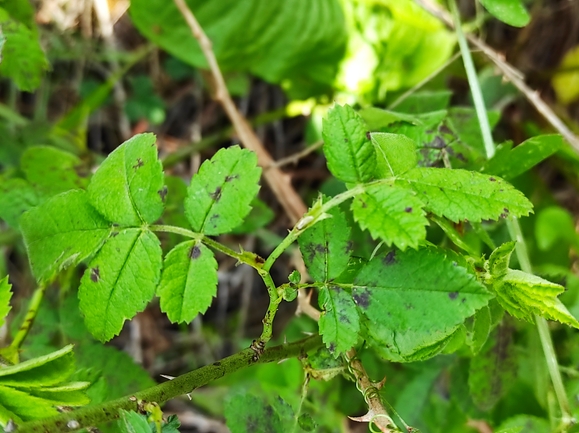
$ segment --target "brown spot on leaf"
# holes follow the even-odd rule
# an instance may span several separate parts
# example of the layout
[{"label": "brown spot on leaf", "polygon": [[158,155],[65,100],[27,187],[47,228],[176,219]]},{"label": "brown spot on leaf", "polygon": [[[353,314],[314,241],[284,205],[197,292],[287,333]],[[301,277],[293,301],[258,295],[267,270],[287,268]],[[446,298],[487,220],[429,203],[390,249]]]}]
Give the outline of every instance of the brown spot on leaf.
[{"label": "brown spot on leaf", "polygon": [[497,180],[493,177],[491,177],[488,179],[492,182],[495,182]]},{"label": "brown spot on leaf", "polygon": [[344,142],[347,143],[349,140],[346,138],[344,138]]},{"label": "brown spot on leaf", "polygon": [[406,207],[405,210],[405,212],[410,213],[411,213],[413,209],[411,208],[413,207]]},{"label": "brown spot on leaf", "polygon": [[367,131],[366,134],[366,138],[369,140],[371,140],[371,135],[369,131]]},{"label": "brown spot on leaf", "polygon": [[239,178],[239,175],[235,174],[236,175],[230,175],[226,176],[225,181],[226,182],[230,182],[235,179]]},{"label": "brown spot on leaf", "polygon": [[366,309],[369,307],[370,301],[369,293],[366,291],[361,291],[363,292],[353,294],[353,299],[356,304],[360,307],[364,309]]},{"label": "brown spot on leaf", "polygon": [[199,258],[201,254],[201,250],[199,246],[197,245],[196,245],[192,247],[189,253],[189,258],[193,260],[195,260]]},{"label": "brown spot on leaf", "polygon": [[91,268],[90,279],[95,283],[99,282],[100,280],[100,270],[98,266]]},{"label": "brown spot on leaf", "polygon": [[218,186],[214,192],[209,194],[214,201],[218,202],[220,200],[221,196],[222,188]]},{"label": "brown spot on leaf", "polygon": [[452,292],[448,293],[448,295],[449,299],[454,300],[458,297],[458,292],[454,291],[456,292]]},{"label": "brown spot on leaf", "polygon": [[334,353],[336,349],[336,346],[334,342],[333,342],[329,344],[328,350],[332,353]]},{"label": "brown spot on leaf", "polygon": [[168,190],[167,186],[165,184],[161,190],[157,191],[162,201],[165,202],[165,200]]},{"label": "brown spot on leaf", "polygon": [[136,170],[144,165],[144,164],[141,158],[139,158],[141,157],[137,158],[137,162],[136,163],[132,168]]},{"label": "brown spot on leaf", "polygon": [[393,264],[396,263],[395,255],[395,251],[390,251],[384,258],[382,261],[384,265],[388,266]]}]

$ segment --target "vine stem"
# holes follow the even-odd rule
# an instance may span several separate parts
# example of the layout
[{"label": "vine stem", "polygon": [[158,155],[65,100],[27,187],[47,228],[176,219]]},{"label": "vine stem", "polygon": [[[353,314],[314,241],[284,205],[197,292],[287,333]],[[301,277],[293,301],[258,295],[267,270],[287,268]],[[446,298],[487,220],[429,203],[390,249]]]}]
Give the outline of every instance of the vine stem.
[{"label": "vine stem", "polygon": [[284,344],[266,349],[258,361],[254,361],[254,352],[250,349],[246,349],[236,354],[163,383],[134,394],[100,404],[89,406],[70,412],[66,412],[47,419],[26,422],[17,426],[15,432],[22,433],[33,433],[37,432],[50,433],[72,432],[84,428],[98,425],[111,420],[118,419],[120,409],[131,411],[138,411],[144,407],[143,403],[153,403],[162,404],[168,400],[191,392],[200,387],[220,378],[252,365],[274,362],[293,357],[304,356],[308,352],[323,345],[320,335],[288,344]]},{"label": "vine stem", "polygon": [[[450,0],[449,2],[455,30],[472,94],[485,146],[487,159],[493,158],[495,151],[495,147],[480,86],[469,47],[462,29],[459,15],[455,0]],[[561,412],[563,422],[567,425],[573,421],[568,400],[563,383],[556,355],[547,322],[542,316],[534,315],[541,343],[548,367],[549,372]],[[516,241],[516,253],[521,269],[525,272],[532,274],[532,267],[524,237],[518,219],[513,217],[506,220],[511,239]]]},{"label": "vine stem", "polygon": [[10,346],[13,350],[17,353],[27,336],[35,320],[47,287],[45,283],[39,283],[39,286],[35,290],[30,301],[26,315]]}]

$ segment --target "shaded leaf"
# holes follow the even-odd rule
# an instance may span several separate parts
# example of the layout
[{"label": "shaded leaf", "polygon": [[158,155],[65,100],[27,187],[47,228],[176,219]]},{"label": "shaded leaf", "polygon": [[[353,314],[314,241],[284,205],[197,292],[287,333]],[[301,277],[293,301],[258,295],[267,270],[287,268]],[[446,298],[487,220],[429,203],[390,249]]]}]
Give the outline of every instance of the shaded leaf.
[{"label": "shaded leaf", "polygon": [[18,178],[6,179],[0,178],[0,218],[4,219],[11,227],[18,228],[19,224],[18,220],[24,212],[40,204],[41,199],[35,190],[26,180]]},{"label": "shaded leaf", "polygon": [[57,195],[38,207],[31,209],[21,217],[20,224],[33,273],[38,280],[46,280],[62,269],[75,265],[95,253],[101,246],[111,230],[110,224],[89,204],[86,191],[74,190]]},{"label": "shaded leaf", "polygon": [[[225,415],[227,427],[234,433],[273,432],[278,432],[289,431],[293,426],[293,412],[282,399],[282,404],[274,405],[270,405],[265,398],[261,398],[249,392],[244,392],[233,396],[225,403]],[[281,401],[281,396],[277,398]],[[291,413],[288,414],[287,408]]]},{"label": "shaded leaf", "polygon": [[163,271],[157,292],[161,302],[161,310],[166,313],[172,322],[190,322],[200,313],[205,313],[217,291],[217,263],[211,250],[204,245],[195,241],[187,241],[178,245],[169,252],[165,258]]},{"label": "shaded leaf", "polygon": [[0,8],[0,27],[2,30],[2,38],[0,70],[0,74],[13,80],[16,85],[20,90],[30,92],[38,87],[45,71],[49,69],[49,64],[41,47],[39,41],[37,29],[28,27],[32,22],[23,23],[18,21],[16,17],[11,17],[5,9]]},{"label": "shaded leaf", "polygon": [[491,318],[491,313],[489,307],[485,306],[476,312],[475,315],[465,321],[466,335],[466,339],[465,343],[470,347],[473,354],[476,355],[481,349],[487,340],[492,327]]},{"label": "shaded leaf", "polygon": [[360,115],[347,105],[341,106],[337,104],[328,112],[328,116],[324,119],[322,135],[324,140],[323,148],[329,169],[335,177],[347,183],[363,183],[372,179],[376,168],[376,158],[373,146],[367,135],[367,127]]},{"label": "shaded leaf", "polygon": [[428,223],[423,210],[423,203],[411,191],[394,186],[381,184],[368,187],[365,192],[356,196],[351,204],[354,217],[362,229],[368,229],[374,239],[380,238],[389,246],[393,244],[403,250],[409,247],[416,248],[426,237],[425,227]]},{"label": "shaded leaf", "polygon": [[122,409],[118,412],[120,412],[120,418],[118,422],[117,421],[121,433],[151,433],[151,429],[147,420],[147,417],[143,415],[133,411],[126,411]]},{"label": "shaded leaf", "polygon": [[236,146],[225,149],[220,149],[213,157],[202,164],[197,174],[193,176],[185,203],[185,213],[194,231],[210,235],[216,235],[228,232],[240,225],[251,210],[250,204],[257,194],[259,190],[258,182],[261,174],[261,168],[257,167],[257,157],[254,153]]},{"label": "shaded leaf", "polygon": [[0,280],[0,326],[4,325],[6,318],[11,309],[10,302],[12,295],[11,289],[11,285],[8,280],[8,275]]},{"label": "shaded leaf", "polygon": [[358,313],[351,294],[342,288],[336,285],[325,285],[320,289],[319,300],[320,305],[324,310],[319,320],[319,328],[324,342],[332,354],[336,357],[350,349],[356,344],[360,327]]},{"label": "shaded leaf", "polygon": [[110,154],[94,174],[88,187],[88,191],[91,204],[110,221],[125,226],[138,226],[144,223],[153,223],[161,216],[164,206],[164,178],[161,164],[157,157],[156,139],[154,134],[147,133],[136,135],[122,144]]},{"label": "shaded leaf", "polygon": [[539,135],[531,138],[513,148],[511,142],[498,147],[495,156],[486,163],[482,170],[483,172],[496,175],[508,180],[512,179],[527,171],[558,151],[563,145],[563,141],[560,135]]},{"label": "shaded leaf", "polygon": [[429,211],[449,219],[454,222],[465,220],[476,222],[483,220],[496,220],[502,217],[528,215],[532,209],[532,205],[522,193],[500,178],[464,170],[456,169],[417,168],[410,171],[401,176],[397,184],[409,186],[425,204],[425,208]]},{"label": "shaded leaf", "polygon": [[524,27],[530,22],[530,15],[523,4],[522,0],[480,0],[481,4],[494,16],[505,23],[515,27]]},{"label": "shaded leaf", "polygon": [[342,273],[348,264],[352,248],[350,240],[350,229],[344,213],[340,211],[338,207],[334,207],[328,213],[332,216],[318,222],[303,232],[298,239],[300,250],[309,273],[315,282],[326,282],[332,280]]},{"label": "shaded leaf", "polygon": [[371,140],[375,150],[377,161],[377,165],[376,178],[386,178],[402,174],[416,166],[418,159],[416,151],[416,145],[414,141],[405,136],[400,134],[382,133],[371,133]]},{"label": "shaded leaf", "polygon": [[162,263],[162,253],[158,239],[150,230],[126,229],[112,235],[89,265],[82,278],[79,290],[80,309],[84,315],[87,328],[96,339],[107,341],[119,333],[126,319],[131,319],[138,312],[142,311],[153,297],[159,280]]},{"label": "shaded leaf", "polygon": [[43,146],[34,146],[28,148],[23,154],[21,160],[21,167],[31,185],[46,195],[50,196],[73,189],[84,188],[88,183],[86,178],[80,177],[77,171],[81,168],[82,162],[77,156],[53,147]]},{"label": "shaded leaf", "polygon": [[509,385],[513,383],[516,376],[517,366],[514,349],[513,340],[513,328],[507,325],[501,325],[491,335],[484,346],[481,352],[470,360],[469,379],[468,378],[470,392],[474,402],[481,410],[487,411],[493,407],[508,391]]},{"label": "shaded leaf", "polygon": [[372,326],[368,330],[369,334],[402,359],[445,339],[450,336],[465,319],[487,304],[493,296],[467,270],[447,258],[445,254],[434,249],[421,249],[403,252],[393,251],[375,256],[360,272],[354,280],[352,295],[360,313],[367,317]]},{"label": "shaded leaf", "polygon": [[[335,0],[314,0],[306,2],[300,0],[268,1],[249,0],[241,2],[234,0],[224,0],[217,2],[209,2],[198,0],[188,0],[188,4],[212,43],[212,48],[223,71],[249,72],[273,83],[284,82],[292,91],[299,84],[304,89],[299,92],[306,98],[315,90],[332,84],[339,63],[343,56],[346,42],[346,31],[340,3]],[[136,0],[131,2],[130,13],[135,26],[148,38],[179,59],[195,67],[207,68],[206,60],[198,44],[177,8],[163,0]],[[320,27],[319,22],[327,23]]]}]

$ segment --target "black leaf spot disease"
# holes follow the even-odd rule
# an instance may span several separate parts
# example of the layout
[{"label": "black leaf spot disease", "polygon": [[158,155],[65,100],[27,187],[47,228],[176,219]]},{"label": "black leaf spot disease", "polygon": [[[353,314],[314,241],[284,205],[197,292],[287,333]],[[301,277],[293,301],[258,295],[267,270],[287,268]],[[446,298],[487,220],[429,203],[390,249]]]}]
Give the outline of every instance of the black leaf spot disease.
[{"label": "black leaf spot disease", "polygon": [[367,309],[370,303],[370,298],[368,292],[364,291],[365,292],[357,293],[353,294],[353,299],[356,304],[360,307],[364,309]]},{"label": "black leaf spot disease", "polygon": [[405,212],[410,213],[412,212],[412,207],[406,207],[405,210]]},{"label": "black leaf spot disease", "polygon": [[214,192],[209,194],[214,201],[218,202],[220,200],[221,196],[222,188],[218,186]]},{"label": "black leaf spot disease", "polygon": [[226,176],[225,181],[226,182],[230,182],[235,179],[239,178],[239,175],[235,174],[237,175],[230,175]]},{"label": "black leaf spot disease", "polygon": [[135,165],[133,165],[133,168],[136,170],[144,165],[144,164],[141,158],[137,158],[137,161]]},{"label": "black leaf spot disease", "polygon": [[384,265],[391,265],[395,263],[396,263],[395,255],[395,251],[390,251],[384,258],[382,261]]},{"label": "black leaf spot disease", "polygon": [[458,292],[449,292],[448,295],[449,299],[453,300],[457,298],[458,296]]},{"label": "black leaf spot disease", "polygon": [[164,186],[161,190],[157,191],[162,201],[164,202],[168,191],[167,186]]},{"label": "black leaf spot disease", "polygon": [[97,283],[100,279],[100,270],[98,266],[95,267],[91,269],[90,278],[94,283]]},{"label": "black leaf spot disease", "polygon": [[193,260],[195,260],[199,258],[201,254],[201,249],[199,248],[200,247],[196,245],[192,247],[189,254],[189,258]]}]

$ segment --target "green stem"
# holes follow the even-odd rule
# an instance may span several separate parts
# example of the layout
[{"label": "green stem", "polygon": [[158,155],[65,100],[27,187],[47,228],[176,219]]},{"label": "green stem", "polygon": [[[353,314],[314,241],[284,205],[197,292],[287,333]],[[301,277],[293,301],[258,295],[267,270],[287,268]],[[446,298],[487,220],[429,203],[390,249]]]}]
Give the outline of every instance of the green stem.
[{"label": "green stem", "polygon": [[214,240],[200,233],[196,233],[190,230],[176,226],[164,225],[152,225],[148,227],[151,231],[158,232],[165,232],[178,234],[202,242],[213,249],[236,259],[240,262],[248,265],[258,270],[259,271],[262,267],[263,259],[261,259],[255,254],[247,252],[237,252]]},{"label": "green stem", "polygon": [[39,309],[46,290],[46,284],[40,283],[36,290],[34,292],[30,301],[26,315],[22,324],[9,347],[16,350],[20,349],[30,330],[33,324]]},{"label": "green stem", "polygon": [[19,433],[32,433],[36,432],[51,433],[71,432],[91,426],[96,426],[118,418],[120,409],[131,411],[137,411],[139,406],[138,402],[162,404],[170,399],[189,393],[200,387],[220,378],[252,365],[279,361],[283,359],[304,356],[308,352],[322,346],[321,336],[314,336],[303,340],[270,348],[265,351],[258,361],[254,361],[254,353],[251,349],[247,349],[219,361],[140,392],[111,401],[96,405],[89,406],[70,412],[66,412],[50,418],[26,422],[18,426],[15,431]]},{"label": "green stem", "polygon": [[261,270],[260,274],[267,288],[269,297],[269,306],[263,320],[263,328],[262,333],[259,339],[263,347],[272,338],[273,332],[273,321],[277,312],[279,305],[283,298],[278,291],[269,272]]},{"label": "green stem", "polygon": [[[480,86],[468,44],[461,28],[461,24],[455,0],[450,0],[450,7],[453,17],[456,32],[475,106],[488,160],[495,155],[495,148]],[[535,319],[545,357],[564,423],[568,425],[572,420],[569,402],[565,391],[552,340],[546,320],[536,314]],[[507,221],[507,226],[512,240],[516,240],[516,254],[521,268],[524,272],[532,273],[532,268],[524,237],[518,219],[510,217]]]}]

